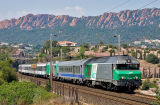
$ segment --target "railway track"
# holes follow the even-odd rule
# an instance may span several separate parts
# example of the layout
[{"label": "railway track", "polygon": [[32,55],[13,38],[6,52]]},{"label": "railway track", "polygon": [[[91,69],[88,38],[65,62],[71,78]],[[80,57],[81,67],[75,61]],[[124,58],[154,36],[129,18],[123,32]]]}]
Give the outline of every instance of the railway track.
[{"label": "railway track", "polygon": [[128,105],[152,105],[152,102],[156,100],[156,98],[155,97],[139,94],[133,94],[123,93],[117,92],[107,91],[103,89],[99,89],[86,87],[77,85],[72,84],[68,84],[60,82],[55,81],[55,82],[60,84],[64,84],[68,86],[72,86],[74,85],[74,87],[78,88],[79,91],[87,94],[91,94],[95,96],[101,97],[105,99],[109,99],[115,101],[116,101],[127,104]]},{"label": "railway track", "polygon": [[[108,102],[109,102],[109,105],[119,104],[124,105],[152,105],[152,102],[156,100],[156,98],[152,96],[143,95],[138,93],[133,94],[123,93],[119,92],[107,91],[103,89],[92,88],[84,86],[77,85],[75,84],[67,83],[56,81],[53,82],[54,88],[56,87],[55,84],[57,84],[61,86],[65,86],[64,87],[67,95],[68,91],[67,91],[70,87],[78,89],[78,93],[79,97],[83,97],[83,99],[88,99],[87,103],[91,101],[94,103],[95,103],[99,100],[100,100],[103,105],[105,104],[108,105]],[[27,78],[31,78],[37,80],[35,81],[40,81],[45,83],[49,80],[41,78],[32,78],[34,77],[19,74],[19,76],[23,76],[24,79],[24,77]],[[103,101],[105,102],[102,103],[102,101]],[[108,101],[106,100],[110,100]],[[97,104],[99,104],[98,102]]]}]

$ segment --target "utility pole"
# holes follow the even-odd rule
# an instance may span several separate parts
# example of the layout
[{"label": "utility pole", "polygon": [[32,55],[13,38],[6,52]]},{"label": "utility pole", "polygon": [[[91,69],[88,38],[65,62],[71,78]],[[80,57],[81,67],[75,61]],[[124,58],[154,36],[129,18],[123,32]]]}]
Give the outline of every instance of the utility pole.
[{"label": "utility pole", "polygon": [[50,34],[50,80],[51,92],[52,90],[53,85],[52,87],[53,83],[52,85],[53,72],[52,61],[52,35],[54,34]]},{"label": "utility pole", "polygon": [[60,54],[61,58],[61,62],[62,60],[62,49],[60,49],[61,55]]},{"label": "utility pole", "polygon": [[118,38],[118,55],[120,55],[120,35],[115,35],[113,36]]},{"label": "utility pole", "polygon": [[[52,59],[52,35],[54,34],[50,34],[50,80],[51,92],[53,88],[53,80],[52,82],[53,76],[53,72]],[[56,36],[55,33],[54,36]]]},{"label": "utility pole", "polygon": [[28,65],[29,63],[29,51],[28,53]]},{"label": "utility pole", "polygon": [[118,35],[118,55],[120,55],[120,35]]}]

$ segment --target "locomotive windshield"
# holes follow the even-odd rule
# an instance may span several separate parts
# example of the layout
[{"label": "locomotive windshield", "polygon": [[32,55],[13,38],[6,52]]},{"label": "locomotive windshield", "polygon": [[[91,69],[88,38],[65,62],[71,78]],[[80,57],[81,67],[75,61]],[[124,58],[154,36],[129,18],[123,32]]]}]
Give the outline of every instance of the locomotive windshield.
[{"label": "locomotive windshield", "polygon": [[139,64],[117,64],[117,69],[122,70],[139,70]]}]

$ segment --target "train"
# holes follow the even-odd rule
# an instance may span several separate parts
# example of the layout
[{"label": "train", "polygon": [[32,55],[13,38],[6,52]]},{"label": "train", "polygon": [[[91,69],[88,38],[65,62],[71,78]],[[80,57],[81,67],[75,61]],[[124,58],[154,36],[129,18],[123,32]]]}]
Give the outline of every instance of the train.
[{"label": "train", "polygon": [[[126,90],[132,92],[136,89],[140,87],[142,83],[141,76],[140,65],[139,61],[135,58],[131,56],[127,55],[117,55],[115,56],[110,56],[96,57],[88,59],[79,60],[67,61],[57,61],[53,63],[52,62],[53,72],[53,79],[59,81],[70,81],[70,82],[91,87],[101,86],[102,87],[108,90]],[[38,63],[36,68],[34,69],[33,69],[31,64],[23,64],[19,65],[19,69],[18,72],[23,74],[39,76],[40,77],[48,78],[50,75],[50,64],[49,62],[47,63]]]}]

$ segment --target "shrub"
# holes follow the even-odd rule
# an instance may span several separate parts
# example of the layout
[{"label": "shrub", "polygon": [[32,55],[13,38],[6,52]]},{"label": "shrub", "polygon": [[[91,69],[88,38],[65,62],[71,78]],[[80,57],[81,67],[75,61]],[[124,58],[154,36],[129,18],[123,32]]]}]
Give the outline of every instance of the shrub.
[{"label": "shrub", "polygon": [[142,85],[142,90],[149,90],[150,86],[150,82],[149,79],[148,79],[144,81]]},{"label": "shrub", "polygon": [[106,46],[107,47],[103,47],[101,51],[102,52],[103,52],[107,51],[108,47]]},{"label": "shrub", "polygon": [[155,91],[156,95],[156,99],[157,100],[153,101],[153,105],[160,105],[160,92],[158,86]]},{"label": "shrub", "polygon": [[24,103],[25,103],[25,105],[31,104],[38,101],[43,100],[41,101],[46,100],[52,97],[54,95],[51,93],[47,92],[44,88],[40,87],[38,87],[34,84],[29,82],[13,82],[9,83],[4,83],[4,84],[0,86],[0,104],[5,103],[5,105],[18,105]]},{"label": "shrub", "polygon": [[149,54],[146,58],[146,61],[150,63],[155,64],[159,63],[159,60],[157,56],[153,54]]},{"label": "shrub", "polygon": [[12,62],[14,61],[10,60],[5,60],[7,61],[0,61],[0,85],[5,82],[9,82],[16,81],[18,80],[17,76],[15,72],[16,69],[14,68],[12,68]]},{"label": "shrub", "polygon": [[94,47],[91,49],[91,50],[95,52],[99,49]]},{"label": "shrub", "polygon": [[128,48],[128,45],[127,44],[123,44],[121,45],[124,49]]},{"label": "shrub", "polygon": [[140,89],[145,90],[149,90],[151,88],[157,87],[156,82],[154,80],[152,84],[152,82],[150,82],[149,78],[142,83],[142,88]]}]

